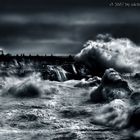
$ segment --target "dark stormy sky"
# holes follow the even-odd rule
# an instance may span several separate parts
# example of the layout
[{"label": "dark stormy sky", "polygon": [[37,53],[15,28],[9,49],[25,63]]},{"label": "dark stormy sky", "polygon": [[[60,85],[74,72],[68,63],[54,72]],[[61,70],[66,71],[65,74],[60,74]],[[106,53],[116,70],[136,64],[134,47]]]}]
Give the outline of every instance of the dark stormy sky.
[{"label": "dark stormy sky", "polygon": [[[95,39],[96,35],[101,34],[109,33],[116,37],[127,37],[136,43],[140,44],[140,7],[126,8],[123,7],[119,8],[109,6],[110,0],[0,0],[0,48],[3,48],[7,53],[18,54],[16,53],[34,54],[38,54],[42,55],[47,54],[57,54],[61,55],[68,54],[74,54],[78,53],[81,49],[84,42],[90,39]],[[113,2],[116,0],[112,0]]]}]

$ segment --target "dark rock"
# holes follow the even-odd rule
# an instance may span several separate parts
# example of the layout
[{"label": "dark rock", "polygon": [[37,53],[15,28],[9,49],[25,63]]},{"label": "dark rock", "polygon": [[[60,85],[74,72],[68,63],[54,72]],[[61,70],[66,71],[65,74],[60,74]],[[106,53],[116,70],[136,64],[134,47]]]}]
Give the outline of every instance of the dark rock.
[{"label": "dark rock", "polygon": [[129,121],[129,125],[137,129],[140,129],[140,107],[137,107],[133,109],[131,114],[130,117]]},{"label": "dark rock", "polygon": [[121,87],[129,91],[130,91],[130,89],[128,85],[127,81],[125,81],[119,73],[112,68],[108,69],[107,69],[104,74],[102,78],[102,85],[105,86],[109,86],[117,88],[120,88]]},{"label": "dark rock", "polygon": [[95,103],[97,103],[105,101],[103,96],[102,91],[101,93],[102,88],[100,85],[99,87],[95,87],[91,90],[90,95],[90,99]]},{"label": "dark rock", "polygon": [[128,98],[129,98],[130,95],[132,91],[129,86],[127,82],[127,80],[126,82],[118,72],[111,68],[109,69],[107,69],[104,74],[102,78],[102,79],[101,83],[97,89],[93,89],[90,93],[91,100],[94,102],[111,101],[115,99]]},{"label": "dark rock", "polygon": [[107,69],[104,74],[102,78],[102,84],[106,84],[104,85],[108,84],[112,84],[112,82],[115,82],[123,80],[122,79],[119,73],[112,68],[108,69]]},{"label": "dark rock", "polygon": [[130,102],[133,104],[138,105],[140,102],[140,91],[135,91],[137,92],[133,92],[130,97]]},{"label": "dark rock", "polygon": [[136,73],[134,76],[134,78],[140,79],[140,73]]}]

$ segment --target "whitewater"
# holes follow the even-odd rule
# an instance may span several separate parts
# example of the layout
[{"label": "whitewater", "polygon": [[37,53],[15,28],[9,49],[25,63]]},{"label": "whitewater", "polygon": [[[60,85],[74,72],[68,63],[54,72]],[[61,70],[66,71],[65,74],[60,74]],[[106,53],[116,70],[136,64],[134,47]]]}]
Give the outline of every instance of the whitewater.
[{"label": "whitewater", "polygon": [[0,103],[1,109],[0,115],[1,121],[0,123],[1,127],[0,132],[0,136],[1,140],[7,140],[5,139],[13,140],[14,136],[17,139],[35,139],[39,140],[45,139],[49,140],[62,139],[87,139],[92,137],[96,137],[98,139],[106,137],[113,137],[117,139],[116,134],[114,134],[106,128],[101,126],[96,126],[90,123],[90,119],[92,115],[95,111],[95,109],[100,108],[100,105],[91,104],[89,101],[89,97],[87,91],[92,87],[86,88],[82,88],[74,87],[75,83],[76,84],[80,82],[77,80],[72,80],[64,82],[60,82],[45,80],[41,80],[39,74],[35,73],[29,77],[23,78],[8,77],[1,81]]},{"label": "whitewater", "polygon": [[[98,70],[105,69],[102,76],[95,75],[87,75],[87,77],[79,80],[73,79],[69,80],[67,75],[70,74],[61,66],[51,65],[47,65],[47,74],[53,74],[56,80],[44,79],[41,72],[35,71],[31,62],[27,64],[21,61],[22,69],[26,72],[24,76],[19,75],[19,71],[17,71],[17,67],[19,67],[19,62],[15,61],[9,64],[8,69],[4,67],[8,67],[3,63],[0,64],[1,68],[0,75],[0,140],[11,140],[16,139],[21,140],[25,139],[38,140],[97,140],[101,139],[108,140],[130,140],[135,138],[139,139],[140,135],[139,129],[140,127],[139,116],[139,98],[140,100],[139,92],[140,88],[139,86],[140,82],[139,65],[139,57],[134,58],[134,54],[139,55],[139,48],[136,53],[136,45],[127,39],[119,39],[109,38],[108,42],[105,42],[102,35],[102,39],[86,43],[86,45],[80,53],[76,55],[75,59],[84,63],[93,70],[98,67]],[[73,63],[70,67],[75,75],[80,71],[78,70]],[[94,60],[98,60],[95,63],[99,65],[94,65]],[[26,74],[27,68],[30,73]],[[92,57],[96,55],[96,59]],[[102,65],[104,61],[106,65]],[[117,46],[120,46],[118,51]]]}]

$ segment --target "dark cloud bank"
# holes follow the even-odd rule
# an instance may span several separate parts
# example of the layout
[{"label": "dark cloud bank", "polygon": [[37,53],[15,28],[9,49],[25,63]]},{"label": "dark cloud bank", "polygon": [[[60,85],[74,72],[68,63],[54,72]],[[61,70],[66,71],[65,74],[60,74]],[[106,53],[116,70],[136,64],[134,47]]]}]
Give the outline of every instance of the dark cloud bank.
[{"label": "dark cloud bank", "polygon": [[30,54],[28,53],[37,54],[35,53],[44,54],[48,54],[52,53],[57,54],[74,54],[78,53],[81,49],[83,43],[90,39],[95,39],[98,34],[103,34],[107,33],[112,34],[115,38],[126,37],[131,39],[135,43],[139,44],[140,40],[139,38],[140,34],[140,21],[139,14],[140,12],[138,8],[115,8],[109,7],[109,1],[94,1],[89,0],[83,1],[77,0],[79,1],[66,1],[62,0],[58,1],[54,0],[50,1],[29,0],[19,1],[15,0],[11,1],[7,0],[5,1],[0,1],[0,47],[6,50],[7,52],[15,54],[18,53],[23,53]]}]

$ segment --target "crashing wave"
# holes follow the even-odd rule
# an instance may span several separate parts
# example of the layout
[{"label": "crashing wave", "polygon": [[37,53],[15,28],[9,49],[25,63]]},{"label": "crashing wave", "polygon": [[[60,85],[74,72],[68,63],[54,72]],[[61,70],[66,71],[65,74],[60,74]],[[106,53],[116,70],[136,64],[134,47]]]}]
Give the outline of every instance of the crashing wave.
[{"label": "crashing wave", "polygon": [[104,105],[93,117],[91,120],[91,123],[98,124],[106,126],[108,126],[115,128],[113,129],[118,128],[123,128],[127,126],[129,121],[128,117],[129,115],[129,104],[120,99],[116,99],[114,100],[108,104]]},{"label": "crashing wave", "polygon": [[104,38],[103,34],[101,38],[94,41],[89,41],[85,44],[83,50],[82,48],[81,52],[76,55],[76,60],[84,63],[91,69],[95,71],[98,70],[104,70],[108,68],[113,68],[118,71],[121,72],[125,73],[134,72],[138,72],[140,69],[139,65],[140,63],[140,47],[135,44],[130,40],[126,38],[114,39],[116,38],[108,37],[109,38],[106,42],[105,36]]}]

